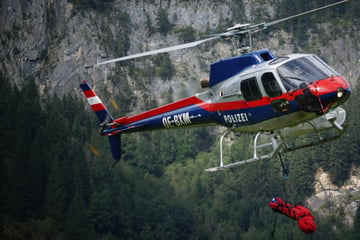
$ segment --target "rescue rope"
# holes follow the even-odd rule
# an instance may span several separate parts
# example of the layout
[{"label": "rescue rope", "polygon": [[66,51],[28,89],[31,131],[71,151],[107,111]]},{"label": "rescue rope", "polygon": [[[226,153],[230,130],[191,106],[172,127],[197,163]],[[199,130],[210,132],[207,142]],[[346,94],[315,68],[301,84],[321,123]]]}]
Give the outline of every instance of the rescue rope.
[{"label": "rescue rope", "polygon": [[[289,174],[289,170],[286,168],[282,159],[282,157],[279,151],[278,154],[280,161],[282,169],[282,174],[286,182],[287,181],[288,181]],[[274,240],[275,238],[275,234],[277,222],[277,215],[276,213],[273,225],[273,228],[271,234],[271,239]],[[285,192],[285,196],[288,197],[287,191],[286,190],[286,186],[283,187],[285,187],[284,192]]]},{"label": "rescue rope", "polygon": [[274,240],[275,240],[275,235],[274,237],[276,229],[277,217],[277,213],[275,216],[273,227],[273,229],[271,233],[271,239]]}]

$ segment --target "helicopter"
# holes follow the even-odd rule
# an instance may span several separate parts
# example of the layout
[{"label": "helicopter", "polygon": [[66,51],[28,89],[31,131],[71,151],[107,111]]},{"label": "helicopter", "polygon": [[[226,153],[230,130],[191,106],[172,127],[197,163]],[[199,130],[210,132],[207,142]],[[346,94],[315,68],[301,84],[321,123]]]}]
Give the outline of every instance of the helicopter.
[{"label": "helicopter", "polygon": [[[317,145],[333,140],[341,136],[345,130],[346,111],[340,106],[347,101],[351,93],[350,84],[336,71],[316,55],[296,53],[277,57],[269,50],[265,49],[251,52],[252,42],[251,35],[266,29],[271,26],[298,17],[339,5],[349,0],[345,0],[271,22],[252,25],[248,24],[237,24],[229,28],[223,33],[217,34],[205,39],[109,60],[96,64],[101,65],[172,51],[194,47],[207,42],[219,39],[230,40],[242,54],[237,56],[218,61],[211,64],[209,77],[200,81],[201,88],[205,90],[193,96],[128,117],[113,118],[106,107],[87,81],[83,81],[80,86],[84,94],[100,122],[100,135],[109,137],[112,154],[116,164],[121,159],[121,135],[135,132],[186,127],[194,127],[214,125],[223,126],[227,128],[220,138],[220,162],[218,166],[204,170],[210,172],[231,168],[248,163],[272,158],[277,154],[287,153],[299,149]],[[252,158],[225,164],[223,154],[223,145],[224,137],[232,131],[242,133],[254,134]],[[317,139],[308,143],[297,143],[291,140],[302,135],[315,134]],[[334,130],[335,134],[325,137],[320,135],[320,132]]]}]

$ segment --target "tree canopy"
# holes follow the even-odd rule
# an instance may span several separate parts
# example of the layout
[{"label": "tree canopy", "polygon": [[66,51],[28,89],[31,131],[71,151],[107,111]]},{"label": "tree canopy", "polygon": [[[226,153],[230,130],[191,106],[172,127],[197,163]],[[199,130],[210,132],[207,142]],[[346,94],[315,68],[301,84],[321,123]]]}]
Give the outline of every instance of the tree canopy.
[{"label": "tree canopy", "polygon": [[[82,102],[70,96],[41,101],[35,84],[32,79],[20,89],[11,86],[5,78],[1,76],[0,81],[2,94],[0,135],[1,157],[1,224],[6,225],[8,230],[0,233],[1,237],[5,239],[56,235],[68,239],[100,239],[104,238],[125,239],[186,239],[190,238],[205,239],[268,239],[273,229],[274,215],[266,204],[275,196],[281,196],[289,202],[301,202],[313,193],[314,174],[319,166],[329,173],[334,184],[341,185],[347,180],[352,166],[359,166],[359,139],[357,132],[359,109],[356,102],[359,92],[358,88],[353,89],[353,95],[345,106],[349,114],[348,132],[337,141],[284,155],[285,164],[290,168],[289,180],[285,180],[281,174],[281,168],[278,160],[264,161],[217,173],[209,173],[202,171],[219,163],[218,140],[211,127],[140,133],[123,136],[123,159],[113,170],[108,169],[112,161],[107,141],[98,136],[95,115],[86,111]],[[317,239],[327,239],[330,235],[338,238],[357,239],[358,213],[355,218],[354,229],[345,226],[340,216],[316,217],[320,229],[315,233]],[[234,136],[229,139],[232,147],[226,146],[227,161],[234,161],[249,154],[251,138],[247,135],[240,137]],[[303,234],[293,223],[279,217],[277,221],[276,237],[303,239]],[[95,155],[88,146],[90,142],[97,148],[100,154]]]}]

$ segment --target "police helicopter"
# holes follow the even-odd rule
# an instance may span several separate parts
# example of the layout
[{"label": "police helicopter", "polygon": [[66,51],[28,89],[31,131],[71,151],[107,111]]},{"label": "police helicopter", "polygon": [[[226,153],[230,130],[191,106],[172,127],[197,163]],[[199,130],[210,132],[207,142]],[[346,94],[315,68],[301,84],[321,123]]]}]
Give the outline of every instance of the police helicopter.
[{"label": "police helicopter", "polygon": [[[253,25],[249,24],[237,24],[223,32],[202,40],[118,58],[98,63],[100,65],[177,50],[194,47],[209,41],[220,39],[231,40],[244,54],[216,62],[211,64],[209,78],[201,80],[201,87],[205,90],[195,95],[145,112],[129,117],[113,118],[105,106],[88,83],[84,80],[80,86],[89,103],[99,119],[101,128],[101,135],[109,137],[113,157],[117,162],[121,157],[121,135],[135,132],[152,130],[215,125],[225,126],[227,130],[223,134],[220,139],[220,164],[205,171],[215,171],[233,167],[247,163],[271,158],[276,154],[286,153],[294,150],[320,144],[338,138],[345,131],[344,124],[347,112],[340,106],[350,97],[351,89],[349,83],[332,68],[317,56],[313,54],[290,54],[286,56],[277,57],[269,50],[251,51],[251,35],[279,23],[298,17],[339,5],[349,0],[338,2],[275,21]],[[254,134],[252,158],[225,164],[223,160],[223,139],[231,131]],[[315,134],[315,140],[305,143],[299,143],[290,140],[307,134]],[[329,137],[320,136],[320,132],[334,129],[335,134],[325,134]]]}]

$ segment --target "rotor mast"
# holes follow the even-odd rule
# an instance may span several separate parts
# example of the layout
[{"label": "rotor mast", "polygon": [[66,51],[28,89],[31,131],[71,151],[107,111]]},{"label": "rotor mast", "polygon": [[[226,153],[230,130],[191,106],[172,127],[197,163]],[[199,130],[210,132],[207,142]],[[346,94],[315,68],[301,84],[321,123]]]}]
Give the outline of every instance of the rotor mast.
[{"label": "rotor mast", "polygon": [[244,24],[237,24],[232,27],[228,28],[226,33],[219,34],[221,38],[226,39],[230,39],[232,43],[234,48],[243,54],[246,53],[252,49],[252,34],[262,31],[266,29],[270,26],[277,24],[296,18],[316,12],[324,10],[335,6],[350,1],[348,0],[343,0],[338,2],[304,12],[280,19],[265,23],[266,22],[253,25],[249,24],[250,23]]}]

